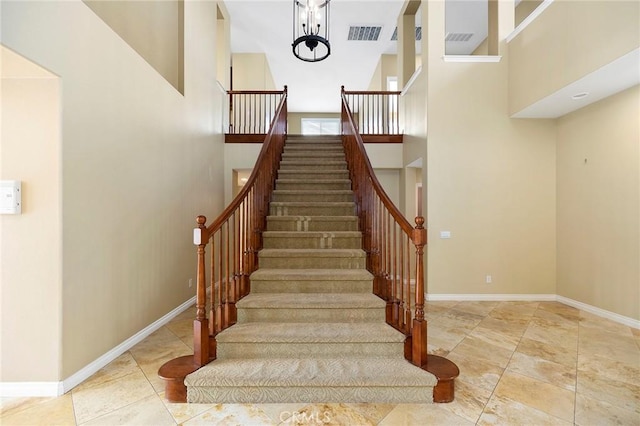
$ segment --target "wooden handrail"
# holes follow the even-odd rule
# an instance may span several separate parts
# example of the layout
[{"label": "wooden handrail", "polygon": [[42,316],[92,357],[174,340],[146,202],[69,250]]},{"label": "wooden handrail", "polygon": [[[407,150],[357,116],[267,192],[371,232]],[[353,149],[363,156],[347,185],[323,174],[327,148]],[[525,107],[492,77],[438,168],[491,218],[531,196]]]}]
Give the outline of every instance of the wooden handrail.
[{"label": "wooden handrail", "polygon": [[423,263],[424,247],[428,241],[423,217],[415,218],[416,227],[412,226],[390,199],[376,177],[365,150],[364,145],[343,87],[342,92],[342,138],[356,200],[356,207],[363,236],[363,248],[367,254],[367,267],[374,277],[373,292],[387,302],[386,321],[407,336],[405,343],[405,357],[417,366],[425,365],[427,358],[427,323],[424,316],[424,270]]},{"label": "wooden handrail", "polygon": [[[265,229],[268,204],[274,187],[286,136],[287,124],[287,89],[285,85],[282,96],[252,173],[241,191],[217,218],[210,225],[206,227],[206,216],[197,216],[198,227],[194,229],[194,243],[197,247],[197,271],[196,316],[194,324],[194,361],[198,368],[216,358],[216,347],[215,336],[221,331],[234,324],[237,318],[235,303],[249,293],[250,287],[249,275],[258,268],[258,252],[262,247],[262,233]],[[211,294],[207,301],[207,287],[211,288]],[[210,245],[208,258],[205,253],[207,246]],[[209,317],[206,312],[206,305],[210,306]],[[207,280],[207,267],[210,275]]]},{"label": "wooden handrail", "polygon": [[361,136],[368,135],[401,135],[399,115],[399,100],[401,92],[397,91],[345,91],[343,85],[342,90],[342,94],[350,108],[355,126]]}]

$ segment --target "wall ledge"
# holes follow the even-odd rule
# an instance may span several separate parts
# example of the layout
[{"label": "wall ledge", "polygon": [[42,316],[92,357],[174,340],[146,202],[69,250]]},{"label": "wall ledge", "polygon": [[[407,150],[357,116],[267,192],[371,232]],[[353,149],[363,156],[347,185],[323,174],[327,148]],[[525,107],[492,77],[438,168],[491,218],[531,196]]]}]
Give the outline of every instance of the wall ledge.
[{"label": "wall ledge", "polygon": [[526,18],[506,37],[507,44],[512,40],[526,28],[530,24],[542,14],[546,8],[548,8],[554,0],[544,0],[537,8],[533,10],[531,14]]},{"label": "wall ledge", "polygon": [[444,62],[453,63],[500,63],[502,56],[498,55],[445,55],[441,58],[443,58]]},{"label": "wall ledge", "polygon": [[400,96],[405,96],[407,92],[408,92],[415,82],[422,71],[422,66],[419,66],[415,71],[409,80],[405,85],[403,89],[400,94]]},{"label": "wall ledge", "polygon": [[425,294],[426,301],[556,301],[593,314],[636,329],[640,329],[640,320],[634,319],[581,302],[562,296],[554,294]]}]

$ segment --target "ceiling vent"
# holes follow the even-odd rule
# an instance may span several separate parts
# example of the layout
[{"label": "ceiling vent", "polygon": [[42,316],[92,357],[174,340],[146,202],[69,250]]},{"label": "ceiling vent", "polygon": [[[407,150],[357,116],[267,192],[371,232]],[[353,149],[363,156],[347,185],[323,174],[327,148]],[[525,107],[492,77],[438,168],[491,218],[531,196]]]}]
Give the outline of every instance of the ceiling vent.
[{"label": "ceiling vent", "polygon": [[445,41],[450,42],[466,42],[470,40],[473,37],[474,33],[447,33],[446,38],[445,36]]},{"label": "ceiling vent", "polygon": [[[422,27],[416,27],[415,30],[415,37],[416,41],[420,41],[422,37]],[[397,41],[397,27],[396,27],[391,38],[391,41]]]},{"label": "ceiling vent", "polygon": [[377,41],[381,32],[382,28],[381,26],[350,26],[348,36],[348,40],[353,41]]}]

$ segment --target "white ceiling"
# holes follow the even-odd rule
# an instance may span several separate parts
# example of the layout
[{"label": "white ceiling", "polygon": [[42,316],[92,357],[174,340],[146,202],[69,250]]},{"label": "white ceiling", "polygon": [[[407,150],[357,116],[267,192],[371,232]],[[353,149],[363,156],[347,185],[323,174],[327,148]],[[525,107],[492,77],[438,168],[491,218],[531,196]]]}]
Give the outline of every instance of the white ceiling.
[{"label": "white ceiling", "polygon": [[[330,31],[331,55],[323,61],[315,63],[304,62],[294,57],[291,46],[293,35],[292,21],[293,13],[293,0],[225,0],[231,23],[231,50],[235,53],[265,53],[277,89],[287,85],[289,90],[288,107],[291,112],[340,112],[340,88],[343,84],[347,90],[367,90],[381,54],[396,54],[397,42],[391,40],[404,0],[331,0]],[[530,118],[557,117],[638,83],[640,76],[637,72],[637,53],[594,73],[524,110],[517,113],[514,117]],[[446,33],[474,33],[473,37],[466,42],[446,42],[447,55],[470,55],[487,36],[487,0],[446,0]],[[351,25],[370,26],[383,26],[378,41],[347,41],[348,32]],[[585,99],[578,101],[571,100],[571,95],[586,90],[591,94]],[[420,53],[420,42],[416,42],[416,51]],[[419,18],[415,25],[421,26]]]},{"label": "white ceiling", "polygon": [[[230,15],[231,27],[231,50],[235,53],[265,53],[277,88],[287,85],[289,90],[288,108],[295,112],[338,112],[340,107],[340,88],[343,84],[347,90],[367,90],[381,54],[396,53],[397,41],[391,41],[404,0],[331,0],[331,6],[329,39],[331,46],[331,54],[326,60],[315,63],[307,63],[293,57],[291,45],[293,36],[292,20],[293,0],[226,0],[225,4]],[[466,54],[471,52],[486,38],[487,0],[447,0],[447,29],[453,32],[471,32],[477,35],[467,42],[448,43],[447,49],[450,54]],[[354,25],[371,26],[383,26],[378,41],[347,41],[349,27]],[[416,42],[416,50],[420,52],[420,43]],[[418,17],[416,26],[422,25]]]}]

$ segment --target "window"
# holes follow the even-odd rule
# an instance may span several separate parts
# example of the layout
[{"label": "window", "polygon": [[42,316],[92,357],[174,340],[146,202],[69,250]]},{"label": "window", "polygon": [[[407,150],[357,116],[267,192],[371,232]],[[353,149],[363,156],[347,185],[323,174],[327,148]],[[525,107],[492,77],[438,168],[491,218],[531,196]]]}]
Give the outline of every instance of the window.
[{"label": "window", "polygon": [[340,128],[340,118],[301,118],[301,129],[303,135],[337,135],[341,133]]}]

